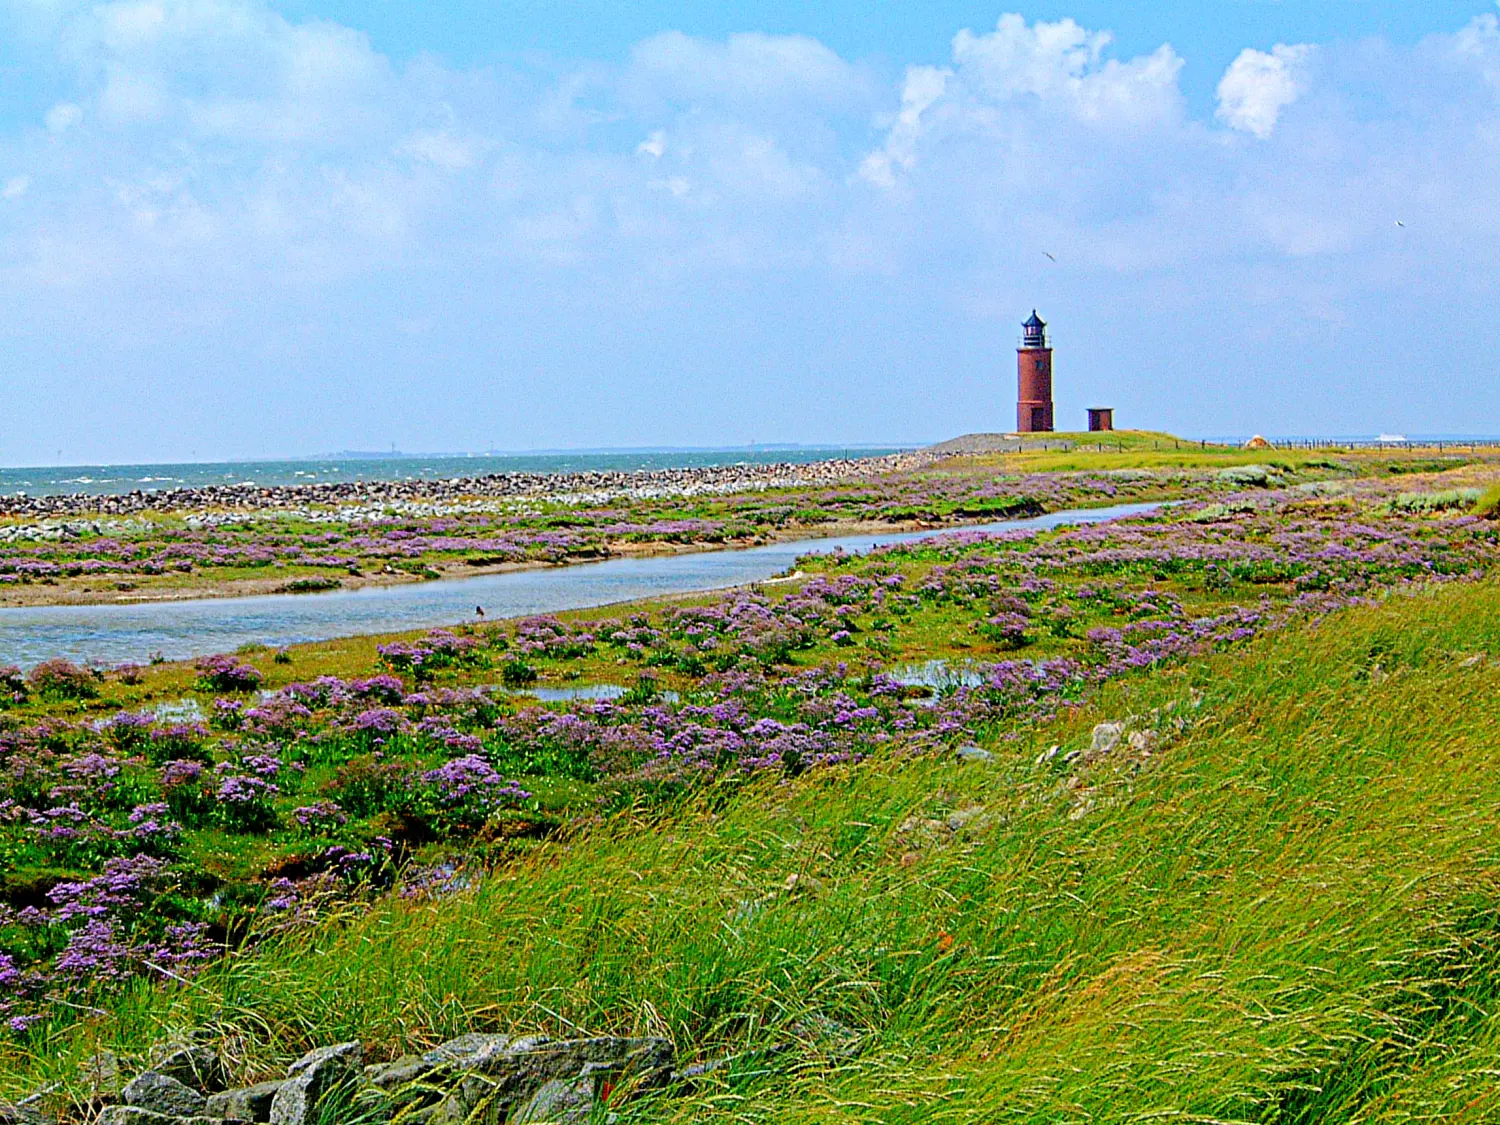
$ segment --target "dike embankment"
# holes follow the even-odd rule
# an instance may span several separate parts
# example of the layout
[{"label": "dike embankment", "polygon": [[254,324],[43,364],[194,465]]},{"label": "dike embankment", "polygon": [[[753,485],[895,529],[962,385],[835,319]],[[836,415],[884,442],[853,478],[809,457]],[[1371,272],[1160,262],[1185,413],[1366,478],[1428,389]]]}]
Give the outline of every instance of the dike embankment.
[{"label": "dike embankment", "polygon": [[832,484],[849,479],[920,467],[941,456],[927,450],[881,456],[800,463],[748,464],[627,471],[595,471],[560,473],[513,472],[474,477],[425,480],[333,482],[286,486],[262,486],[251,483],[154,491],[140,490],[111,495],[75,493],[38,496],[0,495],[0,517],[39,518],[130,515],[134,513],[206,510],[256,510],[445,501],[475,498],[622,499],[732,492],[751,489]]}]

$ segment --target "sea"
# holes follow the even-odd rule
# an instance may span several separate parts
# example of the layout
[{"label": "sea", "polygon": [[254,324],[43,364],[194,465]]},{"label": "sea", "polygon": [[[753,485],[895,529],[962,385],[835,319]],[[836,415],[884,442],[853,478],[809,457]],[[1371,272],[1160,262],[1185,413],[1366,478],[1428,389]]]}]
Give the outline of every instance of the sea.
[{"label": "sea", "polygon": [[910,445],[749,447],[714,449],[683,449],[439,455],[374,455],[354,453],[304,459],[157,464],[0,468],[0,495],[40,496],[75,493],[105,495],[249,483],[263,487],[359,481],[390,481],[446,479],[514,472],[551,473],[709,467],[740,464],[801,463],[837,458],[878,456],[915,448]]}]

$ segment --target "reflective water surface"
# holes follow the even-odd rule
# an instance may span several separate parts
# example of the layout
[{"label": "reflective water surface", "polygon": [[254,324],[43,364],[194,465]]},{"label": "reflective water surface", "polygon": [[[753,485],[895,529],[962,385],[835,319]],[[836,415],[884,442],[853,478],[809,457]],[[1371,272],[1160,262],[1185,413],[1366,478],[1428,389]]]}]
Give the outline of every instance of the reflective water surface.
[{"label": "reflective water surface", "polygon": [[[252,642],[274,646],[346,636],[424,628],[475,619],[476,605],[491,619],[583,608],[664,595],[698,592],[764,581],[788,570],[800,554],[839,550],[857,554],[875,546],[932,537],[938,531],[798,540],[755,548],[626,559],[399,586],[308,594],[89,606],[0,608],[0,663],[28,667],[53,656],[107,663],[145,662],[153,652],[174,660],[227,651]],[[1133,504],[1050,513],[1037,517],[979,525],[962,530],[1001,531],[1094,522],[1151,511],[1157,504]]]},{"label": "reflective water surface", "polygon": [[903,685],[913,687],[926,687],[941,691],[962,687],[973,687],[984,683],[984,677],[973,668],[960,664],[955,664],[943,659],[934,659],[915,664],[901,666],[889,672],[890,678]]},{"label": "reflective water surface", "polygon": [[454,479],[512,472],[546,473],[649,470],[743,464],[800,463],[836,458],[881,456],[907,447],[814,447],[609,451],[521,454],[447,455],[345,455],[316,459],[132,465],[0,467],[0,496],[20,494],[35,496],[75,493],[102,495],[246,483],[263,487],[342,481],[384,481]]}]

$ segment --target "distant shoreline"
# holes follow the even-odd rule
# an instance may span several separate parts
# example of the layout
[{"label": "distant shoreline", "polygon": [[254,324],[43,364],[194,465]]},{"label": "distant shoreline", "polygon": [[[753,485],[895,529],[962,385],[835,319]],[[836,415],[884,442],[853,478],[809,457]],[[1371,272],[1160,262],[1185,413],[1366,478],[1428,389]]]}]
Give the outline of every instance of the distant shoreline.
[{"label": "distant shoreline", "polygon": [[609,498],[641,499],[659,495],[686,495],[814,484],[912,467],[932,458],[931,454],[915,452],[858,458],[833,458],[800,462],[747,463],[654,469],[557,472],[513,472],[428,479],[364,480],[302,483],[266,486],[251,482],[198,487],[106,493],[82,492],[0,496],[0,517],[39,519],[113,517],[149,512],[284,511],[325,507],[519,499],[566,502]]},{"label": "distant shoreline", "polygon": [[353,453],[331,457],[216,462],[50,466],[0,468],[0,502],[21,495],[33,498],[66,494],[104,496],[246,486],[276,488],[372,482],[421,482],[520,474],[554,475],[598,472],[613,473],[810,463],[832,460],[859,460],[910,451],[916,447],[895,445],[849,446],[768,447],[685,450],[587,451],[492,455],[375,456]]}]

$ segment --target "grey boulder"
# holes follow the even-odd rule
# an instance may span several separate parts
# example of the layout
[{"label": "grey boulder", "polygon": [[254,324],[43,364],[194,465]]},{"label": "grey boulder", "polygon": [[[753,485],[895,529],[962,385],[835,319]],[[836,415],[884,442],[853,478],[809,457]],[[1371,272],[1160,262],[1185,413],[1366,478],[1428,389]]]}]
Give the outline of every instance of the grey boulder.
[{"label": "grey boulder", "polygon": [[1097,724],[1093,729],[1089,754],[1097,758],[1111,753],[1118,745],[1124,732],[1124,723],[1118,722],[1105,722]]},{"label": "grey boulder", "polygon": [[545,1037],[528,1037],[517,1039],[503,1034],[470,1033],[444,1043],[423,1055],[423,1061],[435,1067],[446,1067],[460,1069],[482,1069],[496,1060],[506,1058],[518,1051],[525,1051],[536,1045],[547,1041]]},{"label": "grey boulder", "polygon": [[288,1068],[288,1077],[278,1088],[272,1099],[269,1116],[270,1125],[307,1125],[320,1099],[333,1087],[347,1078],[360,1075],[363,1058],[363,1048],[359,1042],[348,1042],[314,1050]]},{"label": "grey boulder", "polygon": [[270,1122],[272,1104],[276,1094],[284,1083],[280,1081],[271,1081],[244,1088],[231,1090],[215,1094],[207,1100],[205,1113],[210,1117],[261,1123]]},{"label": "grey boulder", "polygon": [[203,1095],[170,1076],[153,1071],[145,1071],[124,1087],[123,1095],[128,1106],[173,1117],[193,1117],[202,1115],[206,1104]]},{"label": "grey boulder", "polygon": [[141,1107],[128,1105],[112,1105],[105,1107],[98,1119],[98,1125],[226,1125],[225,1119],[208,1116],[198,1116],[184,1117],[152,1111]]},{"label": "grey boulder", "polygon": [[369,1066],[365,1068],[365,1080],[382,1091],[391,1092],[423,1077],[433,1069],[435,1064],[422,1057],[408,1055],[388,1063]]},{"label": "grey boulder", "polygon": [[27,1099],[17,1104],[0,1100],[0,1125],[52,1125],[52,1118]]},{"label": "grey boulder", "polygon": [[591,1074],[574,1079],[554,1079],[543,1084],[531,1098],[511,1117],[509,1125],[541,1125],[546,1122],[564,1125],[587,1121],[592,1110],[596,1093],[596,1080]]},{"label": "grey boulder", "polygon": [[184,1046],[171,1051],[151,1068],[155,1072],[165,1075],[205,1094],[211,1094],[227,1089],[230,1084],[230,1076],[223,1062],[213,1050],[202,1046]]}]

